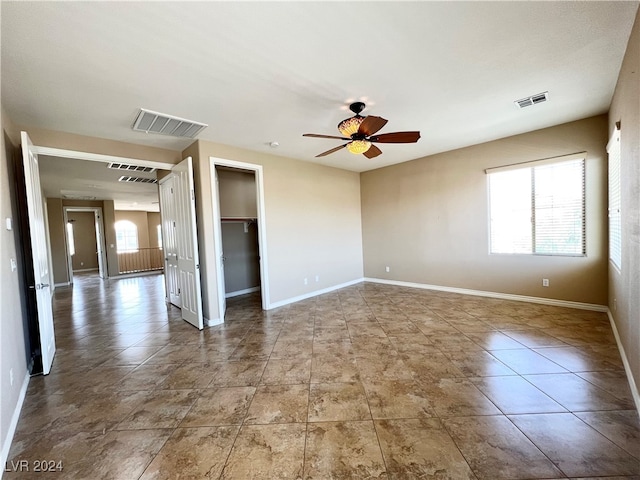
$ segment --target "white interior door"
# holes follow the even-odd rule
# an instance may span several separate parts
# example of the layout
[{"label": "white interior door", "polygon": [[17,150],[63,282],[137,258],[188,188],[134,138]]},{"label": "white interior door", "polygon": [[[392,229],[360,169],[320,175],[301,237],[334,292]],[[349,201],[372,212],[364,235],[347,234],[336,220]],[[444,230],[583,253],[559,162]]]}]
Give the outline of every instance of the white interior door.
[{"label": "white interior door", "polygon": [[180,293],[180,287],[178,263],[178,256],[175,207],[174,192],[175,175],[173,173],[160,180],[159,189],[159,194],[161,210],[162,245],[165,262],[165,270],[164,270],[167,298],[170,303],[181,308]]},{"label": "white interior door", "polygon": [[104,247],[103,218],[102,220],[102,209],[94,210],[95,220],[95,227],[96,237],[97,253],[99,269],[99,276],[103,279],[107,278],[106,267],[107,264],[106,259],[106,251]]},{"label": "white interior door", "polygon": [[220,311],[219,318],[223,320],[226,312],[226,291],[224,265],[224,255],[222,239],[222,231],[219,190],[219,179],[217,169],[215,169],[215,179],[214,186],[215,190],[213,198],[215,203],[215,214],[214,221],[217,226],[215,248],[215,252],[219,261],[217,262],[218,270],[218,302]]},{"label": "white interior door", "polygon": [[27,133],[23,131],[21,135],[27,202],[27,209],[32,247],[31,252],[33,260],[33,265],[35,284],[29,287],[34,289],[36,294],[37,310],[41,353],[43,366],[43,371],[45,375],[50,372],[56,350],[53,319],[49,261],[43,199],[40,183],[38,159],[34,151],[33,145]]},{"label": "white interior door", "polygon": [[201,285],[197,232],[192,158],[188,157],[171,169],[175,176],[174,181],[174,202],[176,216],[179,282],[180,286],[180,296],[182,312],[182,318],[199,329],[203,329],[203,319]]}]

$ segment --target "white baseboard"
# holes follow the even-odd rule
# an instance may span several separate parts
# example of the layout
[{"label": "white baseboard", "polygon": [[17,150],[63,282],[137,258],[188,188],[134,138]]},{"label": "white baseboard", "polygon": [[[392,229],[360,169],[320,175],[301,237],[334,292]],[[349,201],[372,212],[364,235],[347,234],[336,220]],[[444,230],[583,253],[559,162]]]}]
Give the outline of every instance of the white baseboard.
[{"label": "white baseboard", "polygon": [[83,272],[98,271],[100,270],[97,268],[89,268],[87,269],[80,269],[72,270],[73,273]]},{"label": "white baseboard", "polygon": [[54,285],[54,288],[63,287],[67,287],[71,285],[71,282],[63,282],[59,283],[55,283]]},{"label": "white baseboard", "polygon": [[[29,373],[27,372],[22,384],[17,402],[14,410],[6,437],[3,442],[0,461],[3,466],[7,463],[11,445],[18,423],[21,411],[26,394],[30,378]],[[2,475],[2,472],[0,472],[0,479]]]},{"label": "white baseboard", "polygon": [[223,324],[224,322],[224,320],[219,318],[217,319],[210,319],[204,318],[204,325],[208,327],[211,327]]},{"label": "white baseboard", "polygon": [[602,312],[604,313],[608,311],[608,307],[604,305],[593,304],[578,302],[553,299],[495,292],[482,291],[453,287],[441,286],[399,281],[374,278],[364,278],[364,282],[368,282],[424,289],[467,295],[525,302],[578,309]]},{"label": "white baseboard", "polygon": [[318,290],[294,297],[277,302],[267,305],[266,311],[283,306],[303,300],[317,296],[350,286],[363,282],[364,278],[361,278],[333,286],[324,289]]},{"label": "white baseboard", "polygon": [[260,291],[262,289],[258,286],[242,290],[231,292],[225,294],[225,298],[230,298],[243,295]]},{"label": "white baseboard", "polygon": [[634,379],[628,359],[619,335],[615,321],[609,309],[608,308],[607,313],[614,335],[625,370],[628,381],[637,410],[640,412],[640,392],[637,384]]}]

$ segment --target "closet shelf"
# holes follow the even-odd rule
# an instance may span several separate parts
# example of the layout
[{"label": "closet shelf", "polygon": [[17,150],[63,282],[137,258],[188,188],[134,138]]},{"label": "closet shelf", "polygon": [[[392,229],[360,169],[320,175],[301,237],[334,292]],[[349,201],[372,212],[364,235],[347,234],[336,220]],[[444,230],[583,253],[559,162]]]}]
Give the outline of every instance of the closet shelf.
[{"label": "closet shelf", "polygon": [[254,222],[258,220],[254,217],[221,217],[221,221],[224,222]]}]

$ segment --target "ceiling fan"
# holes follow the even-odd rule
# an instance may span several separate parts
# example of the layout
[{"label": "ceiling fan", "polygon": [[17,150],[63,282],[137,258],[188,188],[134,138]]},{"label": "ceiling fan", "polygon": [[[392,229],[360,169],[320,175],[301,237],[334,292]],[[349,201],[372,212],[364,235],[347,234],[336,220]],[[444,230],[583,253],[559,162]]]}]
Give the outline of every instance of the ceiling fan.
[{"label": "ceiling fan", "polygon": [[355,115],[340,122],[337,128],[345,137],[316,134],[302,134],[307,137],[335,139],[348,141],[347,143],[316,155],[316,158],[325,156],[333,153],[345,148],[352,153],[357,154],[363,153],[369,159],[379,156],[382,152],[374,143],[416,143],[420,137],[420,131],[413,131],[386,133],[378,135],[375,134],[385,126],[388,121],[382,117],[372,116],[361,116],[360,113],[365,109],[365,104],[361,102],[355,102],[350,105],[350,109]]}]

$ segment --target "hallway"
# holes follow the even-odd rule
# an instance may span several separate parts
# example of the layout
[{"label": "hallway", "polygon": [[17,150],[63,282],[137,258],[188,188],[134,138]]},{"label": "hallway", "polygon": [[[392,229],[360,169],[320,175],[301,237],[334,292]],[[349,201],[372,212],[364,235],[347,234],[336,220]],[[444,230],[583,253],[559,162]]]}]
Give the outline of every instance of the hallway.
[{"label": "hallway", "polygon": [[[259,294],[229,299],[226,324],[199,331],[180,319],[180,310],[166,305],[162,275],[104,281],[94,276],[76,275],[74,289],[56,289],[54,304],[57,352],[50,376],[32,377],[3,478],[109,479],[214,478],[234,479],[327,478],[550,479],[600,477],[640,480],[640,423],[606,314],[432,291],[364,283],[267,312],[261,311]],[[20,461],[51,460],[63,470],[38,475],[10,470]]]}]

